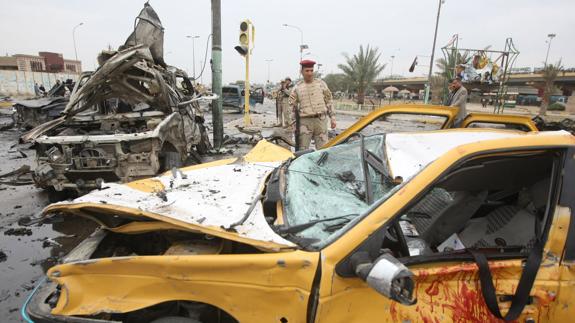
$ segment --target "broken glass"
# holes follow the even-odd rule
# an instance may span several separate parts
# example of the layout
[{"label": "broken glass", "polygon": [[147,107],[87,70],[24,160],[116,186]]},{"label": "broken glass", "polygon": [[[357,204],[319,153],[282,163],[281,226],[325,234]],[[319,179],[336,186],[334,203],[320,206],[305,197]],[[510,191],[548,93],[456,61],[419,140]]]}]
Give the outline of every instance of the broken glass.
[{"label": "broken glass", "polygon": [[[368,180],[372,186],[373,203],[368,203],[365,176],[362,165],[362,158],[361,139],[351,143],[336,146],[303,155],[292,161],[286,173],[285,214],[288,227],[299,226],[303,224],[312,223],[309,227],[292,234],[298,238],[310,241],[318,241],[314,244],[320,247],[327,242],[329,237],[346,228],[349,224],[354,222],[353,219],[367,211],[371,205],[388,196],[395,184],[389,182],[390,174],[383,174],[368,164]],[[386,160],[384,143],[385,135],[376,135],[364,138],[365,149],[382,160]],[[329,221],[317,221],[337,217],[343,215],[353,215],[339,220]]]}]

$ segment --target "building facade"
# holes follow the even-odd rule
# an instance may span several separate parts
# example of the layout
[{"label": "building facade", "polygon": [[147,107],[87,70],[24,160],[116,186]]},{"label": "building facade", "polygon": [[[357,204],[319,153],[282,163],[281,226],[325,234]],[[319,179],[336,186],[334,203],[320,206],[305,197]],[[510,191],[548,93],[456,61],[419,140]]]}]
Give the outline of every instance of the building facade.
[{"label": "building facade", "polygon": [[18,54],[10,56],[0,57],[0,70],[13,70],[37,72],[64,73],[82,73],[81,65],[81,61],[68,59],[65,59],[61,53],[47,52],[39,52],[39,55],[34,55]]}]

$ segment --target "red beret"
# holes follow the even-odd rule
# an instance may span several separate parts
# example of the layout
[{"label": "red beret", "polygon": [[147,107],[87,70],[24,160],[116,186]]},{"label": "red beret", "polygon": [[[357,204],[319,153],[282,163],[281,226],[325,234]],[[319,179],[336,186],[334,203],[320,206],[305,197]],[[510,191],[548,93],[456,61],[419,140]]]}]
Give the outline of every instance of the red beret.
[{"label": "red beret", "polygon": [[311,67],[313,68],[316,63],[315,61],[311,60],[302,60],[300,63],[300,64],[302,67],[303,68],[307,68]]}]

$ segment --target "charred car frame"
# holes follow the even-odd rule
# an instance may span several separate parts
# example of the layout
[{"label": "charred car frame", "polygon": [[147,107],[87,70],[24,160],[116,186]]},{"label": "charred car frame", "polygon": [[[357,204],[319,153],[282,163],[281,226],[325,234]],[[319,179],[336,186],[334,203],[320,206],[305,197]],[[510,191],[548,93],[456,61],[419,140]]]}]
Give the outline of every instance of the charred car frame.
[{"label": "charred car frame", "polygon": [[94,73],[84,73],[75,85],[69,101],[60,118],[42,124],[22,136],[21,141],[35,143],[38,165],[33,176],[37,185],[54,193],[69,191],[81,194],[101,186],[102,182],[117,181],[123,182],[154,175],[186,163],[200,163],[200,155],[211,149],[198,101],[203,99],[195,90],[191,81],[183,71],[165,64],[162,57],[163,30],[157,15],[148,4],[139,15],[140,20],[125,45],[117,51],[103,51],[98,58],[100,66]]}]

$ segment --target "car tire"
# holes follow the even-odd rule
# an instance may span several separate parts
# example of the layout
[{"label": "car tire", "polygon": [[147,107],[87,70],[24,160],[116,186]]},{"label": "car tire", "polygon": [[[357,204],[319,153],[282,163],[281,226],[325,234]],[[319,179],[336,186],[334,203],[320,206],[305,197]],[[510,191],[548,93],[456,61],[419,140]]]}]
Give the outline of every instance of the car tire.
[{"label": "car tire", "polygon": [[203,323],[200,321],[195,319],[183,317],[175,317],[169,316],[171,317],[165,317],[161,318],[151,321],[151,323]]},{"label": "car tire", "polygon": [[161,153],[161,165],[160,169],[163,171],[167,171],[173,169],[174,167],[179,169],[182,165],[181,155],[177,152],[170,151],[166,151]]}]

